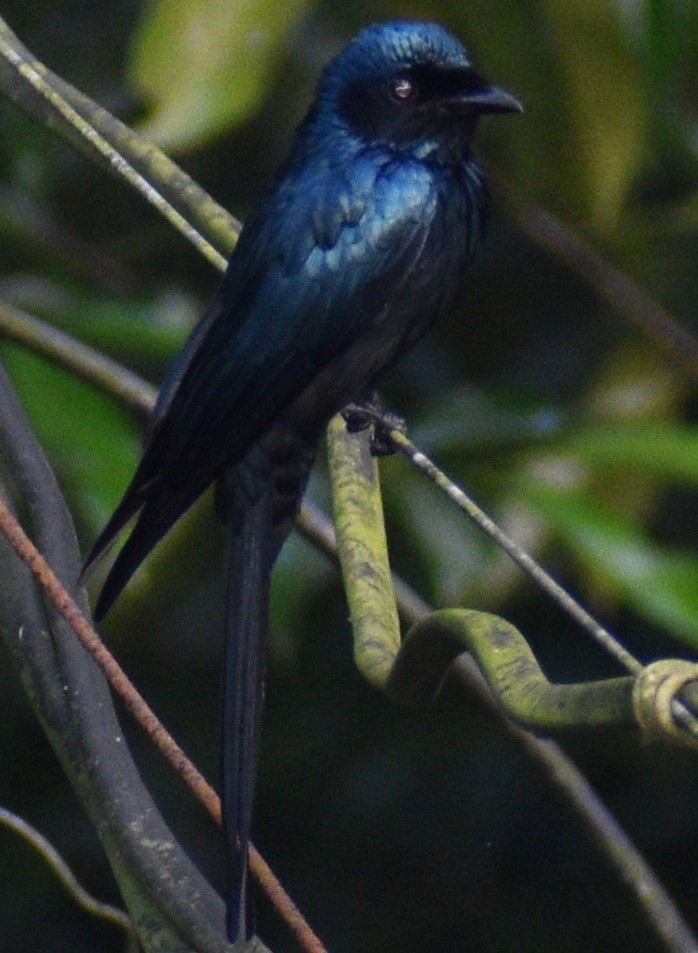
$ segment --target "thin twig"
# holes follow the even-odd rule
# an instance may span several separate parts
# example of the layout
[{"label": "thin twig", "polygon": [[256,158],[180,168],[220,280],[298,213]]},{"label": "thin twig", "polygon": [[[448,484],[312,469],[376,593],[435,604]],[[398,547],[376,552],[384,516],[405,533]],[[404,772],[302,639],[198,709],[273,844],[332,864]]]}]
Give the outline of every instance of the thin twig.
[{"label": "thin twig", "polygon": [[124,911],[110,904],[98,900],[86,891],[64,859],[48,840],[35,828],[24,819],[5,808],[0,807],[0,823],[17,834],[36,850],[77,905],[90,915],[117,926],[126,933],[125,953],[136,953],[138,946],[136,934],[130,919]]},{"label": "thin twig", "polygon": [[[47,77],[47,71],[41,72],[37,70],[35,62],[30,62],[25,70],[23,60],[15,58],[13,61],[13,65],[17,72],[28,79],[33,82],[37,91],[43,95],[41,79],[42,75]],[[63,114],[69,121],[82,120],[82,110],[77,108],[78,102],[73,96],[65,94],[65,84],[59,82],[58,90],[62,89],[64,94],[63,98],[65,103],[74,110],[71,114],[69,110],[63,109]],[[633,300],[631,296],[627,295],[627,286],[625,289],[621,288],[622,294],[619,302],[619,309],[624,310],[627,314],[629,303]],[[617,299],[618,286],[615,287],[616,295],[614,299],[614,289],[612,285],[605,289],[603,281],[595,285],[601,292],[610,291],[607,295],[608,299],[615,303]],[[112,158],[107,150],[104,154],[114,165],[120,173],[128,173],[128,164],[124,165],[120,159]],[[687,953],[689,950],[694,953],[696,948],[695,943],[681,947],[671,947],[674,949],[680,949]],[[573,251],[571,262],[576,265],[579,261],[579,257],[574,249]],[[52,107],[59,107],[57,111],[61,111],[60,96],[59,99],[50,103]],[[150,199],[155,195],[160,195],[157,192],[151,193],[147,191],[142,192]],[[596,822],[592,819],[590,821],[590,814],[587,810],[585,816],[593,826]],[[660,328],[659,339],[664,343],[667,336],[663,336]],[[687,348],[680,346],[679,351],[687,352]],[[133,184],[139,185],[138,180],[131,178]],[[90,145],[94,147],[99,144],[91,141]],[[551,771],[554,771],[554,762],[552,762]],[[628,315],[634,319],[634,314]],[[2,52],[8,53],[4,49]],[[145,185],[150,185],[147,181]],[[555,247],[551,250],[556,251]],[[680,352],[679,356],[683,356]]]},{"label": "thin twig", "polygon": [[13,47],[0,37],[0,53],[34,89],[40,95],[50,104],[53,110],[75,129],[81,132],[87,142],[127,181],[138,191],[179,231],[186,235],[189,239],[213,265],[219,268],[226,266],[220,260],[222,256],[207,242],[200,235],[180,214],[167,203],[159,191],[148,181],[105,139],[91,126],[85,123],[80,115],[36,69],[31,62],[22,58]]},{"label": "thin twig", "polygon": [[[651,867],[582,773],[558,744],[548,739],[540,738],[507,720],[505,724],[508,730],[538,763],[587,827],[594,841],[609,859],[613,867],[633,893],[651,925],[670,953],[698,953],[698,941],[673,900]],[[454,663],[454,673],[472,689],[474,680],[484,682],[472,659],[463,656]],[[481,693],[486,690],[483,683]]]},{"label": "thin twig", "polygon": [[663,307],[642,289],[627,275],[609,263],[576,233],[547,211],[535,206],[518,206],[517,220],[524,233],[557,259],[573,269],[589,286],[629,322],[642,330],[677,365],[694,378],[698,378],[698,340]]},{"label": "thin twig", "polygon": [[[643,670],[643,664],[637,659],[534,559],[508,536],[500,528],[461,487],[456,484],[399,429],[391,429],[388,422],[379,414],[362,409],[365,414],[381,425],[396,448],[405,455],[416,468],[430,479],[532,579],[541,589],[609,654],[634,675]],[[684,728],[694,737],[698,735],[698,714],[682,700],[674,698],[671,703],[672,714]]]},{"label": "thin twig", "polygon": [[[430,607],[405,620],[410,628],[402,644],[394,618],[383,609],[393,601],[377,464],[369,455],[370,441],[368,434],[349,435],[338,417],[330,427],[330,462],[337,527],[351,617],[355,625],[355,654],[362,673],[392,695],[394,688],[405,702],[421,704],[438,692],[445,670],[454,671],[468,687],[469,691],[483,701],[504,727],[548,771],[550,778],[568,797],[623,880],[628,883],[656,933],[673,953],[696,953],[696,941],[668,893],[664,890],[648,863],[634,846],[627,852],[628,837],[598,798],[584,777],[554,742],[539,740],[505,715],[505,706],[498,706],[492,696],[492,685],[481,670],[475,656],[462,650],[454,661],[454,648],[441,641],[450,628],[448,622],[439,634],[439,619],[470,617],[470,623],[482,613],[455,609],[435,613]],[[423,634],[431,628],[431,644],[424,645],[434,650],[430,661],[425,656],[412,671],[406,696],[401,690],[401,669],[405,663],[410,667],[409,654],[421,627]],[[498,666],[508,654],[506,630],[512,628],[501,619],[496,625],[485,623],[480,634],[490,650],[492,641],[497,643]],[[503,682],[518,678],[518,664],[504,665],[508,673]],[[477,644],[477,624],[468,626]],[[616,680],[624,684],[623,696],[627,688],[628,678]],[[621,707],[627,713],[627,696]],[[370,565],[370,575],[361,569]]]},{"label": "thin twig", "polygon": [[[513,734],[543,766],[553,782],[562,789],[619,871],[638,896],[657,931],[667,942],[667,947],[675,953],[696,953],[697,947],[689,929],[673,903],[644,860],[600,800],[581,773],[554,742],[536,739],[506,719],[501,719],[507,730]],[[252,847],[251,862],[254,873],[264,884],[265,891],[291,928],[304,936],[305,949],[320,953],[322,947],[315,937],[306,938],[302,917],[288,898],[261,856]],[[306,501],[299,522],[301,532],[336,562],[336,551],[333,526],[329,518],[316,507]],[[401,580],[397,579],[396,595],[401,616],[409,625],[432,610],[429,606]],[[494,712],[499,713],[475,666],[465,659],[456,664],[460,673],[478,693]],[[143,387],[135,386],[131,401],[134,406],[141,402],[140,410],[147,411],[151,398]],[[113,392],[114,375],[98,375],[91,380],[108,394]],[[66,334],[66,351],[54,353],[53,358],[60,363],[71,350],[74,342]],[[209,794],[211,803],[218,802],[215,794],[203,780],[203,791]],[[175,746],[176,757],[186,761],[184,754]],[[169,737],[164,729],[160,739]],[[217,820],[220,816],[218,809],[214,815]],[[157,723],[155,715],[150,712],[153,721]],[[627,853],[626,844],[632,849]],[[86,372],[82,377],[90,379]]]},{"label": "thin twig", "polygon": [[65,333],[15,307],[0,301],[0,337],[5,337],[37,354],[70,371],[76,376],[100,389],[142,415],[150,414],[157,396],[157,389],[127,368]]},{"label": "thin twig", "polygon": [[446,474],[400,430],[393,426],[390,419],[369,407],[359,406],[354,412],[372,421],[399,451],[422,473],[438,486],[456,506],[462,510],[518,565],[559,605],[573,618],[612,656],[632,674],[642,670],[642,664],[629,652],[547,573],[539,563],[507,536],[464,490],[450,479]]},{"label": "thin twig", "polygon": [[[211,243],[192,222],[186,198],[188,192],[194,193],[196,203],[205,204],[205,199],[214,204],[183,172],[162,153],[104,110],[52,73],[23,46],[0,17],[0,64],[5,63],[4,74],[9,69],[21,82],[5,83],[7,93],[31,113],[41,112],[36,105],[27,101],[26,88],[30,88],[34,95],[49,112],[50,124],[56,126],[75,144],[83,147],[137,191],[178,231],[187,238],[214,267],[223,271],[227,257]],[[233,243],[237,223],[223,210],[210,209],[211,218],[219,217],[223,222],[222,232]],[[167,196],[167,188],[158,181],[176,178],[177,191],[184,199],[181,213]],[[152,175],[151,163],[158,167],[159,175]]]},{"label": "thin twig", "polygon": [[[57,578],[44,558],[29,539],[4,502],[0,499],[0,528],[16,553],[36,578],[57,610],[98,665],[133,717],[217,823],[221,823],[220,801],[216,793],[159,720],[154,712],[132,684],[122,668],[109,652],[72,597]],[[250,847],[250,865],[254,876],[306,953],[326,953],[325,949],[269,867],[256,850]]]}]

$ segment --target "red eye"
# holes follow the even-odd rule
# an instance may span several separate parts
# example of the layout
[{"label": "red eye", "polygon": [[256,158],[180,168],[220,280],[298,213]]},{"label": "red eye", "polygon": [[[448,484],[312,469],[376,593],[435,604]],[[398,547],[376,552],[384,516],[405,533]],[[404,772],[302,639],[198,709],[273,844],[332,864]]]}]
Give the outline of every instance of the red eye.
[{"label": "red eye", "polygon": [[417,87],[415,82],[411,79],[407,77],[402,76],[400,77],[394,77],[389,84],[389,90],[391,98],[397,102],[405,102],[413,98],[417,93]]}]

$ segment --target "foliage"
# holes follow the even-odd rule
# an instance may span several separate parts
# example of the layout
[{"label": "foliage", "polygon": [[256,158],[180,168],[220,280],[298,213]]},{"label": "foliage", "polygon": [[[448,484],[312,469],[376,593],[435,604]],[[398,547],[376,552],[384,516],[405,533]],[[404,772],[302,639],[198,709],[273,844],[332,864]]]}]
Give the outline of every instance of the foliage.
[{"label": "foliage", "polygon": [[[641,653],[659,655],[675,640],[691,652],[698,641],[695,400],[687,374],[635,326],[621,323],[591,277],[540,248],[519,212],[532,204],[555,212],[694,332],[698,208],[695,91],[698,80],[698,8],[688,0],[651,0],[642,6],[602,0],[476,0],[425,4],[415,12],[442,20],[465,38],[482,69],[527,103],[524,118],[483,128],[481,152],[497,184],[489,241],[450,316],[386,383],[385,401],[407,417],[411,434]],[[353,676],[339,583],[302,544],[294,543],[277,571],[264,778],[257,822],[259,836],[286,871],[294,893],[318,910],[318,927],[334,949],[450,950],[463,943],[462,922],[468,920],[473,949],[540,949],[588,949],[587,918],[607,921],[595,948],[651,949],[641,924],[620,913],[625,897],[609,877],[604,898],[587,886],[594,859],[579,832],[562,848],[553,835],[561,809],[526,779],[526,767],[495,731],[479,723],[466,727],[448,706],[416,722],[371,695]],[[259,195],[307,102],[321,64],[354,31],[371,20],[415,14],[414,6],[160,0],[113,5],[49,0],[35,11],[9,0],[2,13],[16,32],[51,68],[177,151],[194,176],[240,218]],[[113,355],[157,382],[214,287],[216,276],[133,195],[4,102],[0,104],[0,295]],[[217,568],[220,542],[205,506],[162,548],[109,622],[123,659],[200,762],[215,770]],[[398,459],[383,463],[394,565],[432,601],[497,609],[539,640],[553,667],[568,673],[606,671],[509,565]],[[137,455],[140,421],[46,363],[4,343],[1,353],[61,481],[87,544],[121,494]],[[673,879],[696,875],[671,865],[674,842],[689,835],[682,812],[691,799],[693,766],[676,756],[643,756],[618,739],[605,752],[591,739],[584,756],[618,810],[633,820]],[[26,752],[36,741],[33,726],[21,715],[0,744],[15,769],[0,784],[0,802],[26,805],[108,893],[99,852],[64,832],[73,803],[50,762],[39,786]],[[56,897],[39,902],[44,921],[17,901],[8,949],[26,949],[38,929],[54,938],[65,911]],[[176,824],[183,812],[157,766],[150,767]],[[215,866],[216,844],[211,836],[200,848],[203,865]],[[313,497],[326,500],[323,472],[313,482]],[[0,884],[12,873],[0,860]]]}]

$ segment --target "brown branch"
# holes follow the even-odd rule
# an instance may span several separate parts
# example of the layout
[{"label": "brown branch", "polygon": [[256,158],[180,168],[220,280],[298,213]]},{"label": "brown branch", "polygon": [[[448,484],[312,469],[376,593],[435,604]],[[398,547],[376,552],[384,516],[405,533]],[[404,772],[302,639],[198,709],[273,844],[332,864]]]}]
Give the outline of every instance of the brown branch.
[{"label": "brown branch", "polygon": [[[133,717],[217,823],[221,824],[221,808],[218,796],[133,685],[124,671],[108,650],[73,599],[2,500],[0,500],[0,529],[18,556],[32,572],[54,606],[102,671]],[[253,875],[306,953],[326,953],[325,949],[266,862],[253,846],[250,851],[250,864]]]},{"label": "brown branch", "polygon": [[698,339],[628,276],[610,264],[589,244],[549,212],[534,206],[518,206],[517,221],[526,235],[577,274],[620,315],[637,327],[677,365],[693,378],[698,378]]}]

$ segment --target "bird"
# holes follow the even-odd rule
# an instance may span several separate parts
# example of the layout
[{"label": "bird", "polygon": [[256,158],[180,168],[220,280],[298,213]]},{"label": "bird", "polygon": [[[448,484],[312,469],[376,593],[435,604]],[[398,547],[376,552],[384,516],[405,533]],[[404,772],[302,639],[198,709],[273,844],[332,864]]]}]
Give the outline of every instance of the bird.
[{"label": "bird", "polygon": [[102,619],[142,561],[203,492],[215,484],[219,511],[229,528],[228,583],[223,696],[221,794],[227,858],[227,936],[232,943],[249,941],[254,931],[248,877],[250,831],[260,743],[269,585],[272,566],[293,524],[325,426],[336,412],[371,393],[382,374],[419,340],[451,300],[461,274],[484,235],[488,201],[484,177],[471,148],[482,115],[523,111],[516,97],[484,80],[458,38],[440,24],[399,20],[365,27],[325,68],[309,111],[297,130],[287,158],[257,208],[244,225],[217,293],[169,371],[153,412],[140,463],[124,495],[86,560],[83,579],[132,521],[134,526],[110,569],[93,615]]}]

